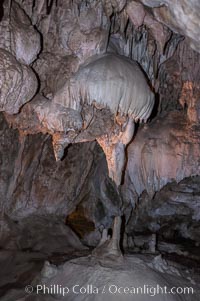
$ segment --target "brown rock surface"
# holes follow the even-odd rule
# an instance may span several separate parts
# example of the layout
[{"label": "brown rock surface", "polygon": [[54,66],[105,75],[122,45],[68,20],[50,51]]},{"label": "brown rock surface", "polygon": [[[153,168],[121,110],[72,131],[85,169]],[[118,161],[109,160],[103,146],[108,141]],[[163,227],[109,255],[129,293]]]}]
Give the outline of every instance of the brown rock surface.
[{"label": "brown rock surface", "polygon": [[128,190],[132,185],[138,194],[140,194],[145,190],[150,193],[160,190],[165,185],[169,182],[176,180],[178,182],[182,180],[183,178],[200,174],[199,160],[200,154],[200,144],[199,125],[197,124],[190,123],[184,112],[176,111],[177,112],[172,112],[157,118],[149,124],[144,125],[138,132],[134,140],[128,148],[127,179],[126,186]]},{"label": "brown rock surface", "polygon": [[11,216],[21,218],[33,213],[42,214],[56,214],[66,216],[69,212],[73,211],[76,205],[75,203],[89,173],[92,165],[94,144],[77,144],[69,150],[66,159],[58,163],[55,160],[51,144],[51,140],[49,136],[39,134],[20,137],[17,131],[9,129],[2,115],[1,116],[1,133],[0,137],[1,141],[1,187],[0,191],[1,195],[1,206],[2,210]]}]

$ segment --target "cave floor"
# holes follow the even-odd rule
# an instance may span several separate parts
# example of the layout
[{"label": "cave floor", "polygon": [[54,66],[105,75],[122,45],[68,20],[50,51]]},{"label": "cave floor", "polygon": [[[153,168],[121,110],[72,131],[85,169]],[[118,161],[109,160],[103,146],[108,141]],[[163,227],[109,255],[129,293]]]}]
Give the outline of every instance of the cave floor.
[{"label": "cave floor", "polygon": [[[6,250],[0,249],[0,301],[27,300],[18,298],[22,296],[25,287],[31,284],[33,280],[37,278],[44,266],[45,262],[47,262],[58,267],[74,260],[78,260],[82,257],[89,258],[92,250],[85,250],[72,252],[47,254],[39,252],[34,252],[30,250],[21,251],[11,250]],[[162,261],[158,254],[139,254],[129,251],[125,253],[125,258],[135,258],[136,261],[144,263],[155,271],[156,270],[165,274],[169,274],[184,278],[191,285],[195,285],[200,283],[200,264],[195,261],[176,254],[162,254]]]},{"label": "cave floor", "polygon": [[39,274],[43,267],[46,260],[53,264],[58,265],[66,261],[84,256],[89,255],[90,251],[88,250],[77,251],[65,253],[55,253],[48,255],[44,253],[38,252],[34,252],[30,250],[23,251],[9,250],[5,250],[1,249],[0,252],[0,301],[2,298],[8,291],[15,289],[24,289],[26,285],[29,285],[35,277]]}]

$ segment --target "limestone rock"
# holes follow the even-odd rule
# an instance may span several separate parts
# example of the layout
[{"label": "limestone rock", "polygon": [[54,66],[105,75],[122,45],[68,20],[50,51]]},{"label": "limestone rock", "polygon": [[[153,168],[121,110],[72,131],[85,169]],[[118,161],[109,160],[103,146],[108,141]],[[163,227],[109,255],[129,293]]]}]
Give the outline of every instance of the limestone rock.
[{"label": "limestone rock", "polygon": [[41,49],[41,38],[39,32],[33,27],[29,18],[28,17],[18,4],[14,1],[12,1],[11,16],[11,26],[10,30],[11,34],[11,50],[19,62],[29,65],[30,64],[36,59]]},{"label": "limestone rock", "polygon": [[178,182],[184,178],[193,175],[200,175],[200,168],[198,164],[196,164],[196,160],[200,155],[199,151],[200,139],[198,130],[199,126],[192,124],[188,121],[187,116],[182,112],[171,112],[160,118],[155,119],[152,123],[143,127],[131,144],[128,149],[128,154],[127,177],[129,176],[136,191],[139,195],[145,190],[151,194],[160,189],[169,182],[176,180]]},{"label": "limestone rock", "polygon": [[10,52],[16,57],[18,61],[24,64],[30,65],[37,57],[41,49],[41,37],[39,33],[32,24],[31,20],[22,8],[17,2],[13,0],[10,9],[9,6],[9,0],[5,0],[3,5],[4,9],[4,15],[2,20],[0,23],[0,36],[1,38],[0,47]]},{"label": "limestone rock", "polygon": [[4,111],[10,114],[14,114],[18,113],[22,105],[30,101],[36,92],[38,84],[36,77],[32,70],[27,66],[20,64],[15,58],[12,54],[0,48],[0,79],[1,85],[0,90],[1,88],[0,103],[0,111]]},{"label": "limestone rock", "polygon": [[167,25],[173,30],[178,32],[187,37],[192,48],[199,52],[200,52],[199,24],[200,12],[200,4],[198,0],[189,0],[191,1],[183,0],[177,0],[175,4],[173,0],[152,1],[142,0],[145,5],[155,8],[153,10],[155,16],[157,20]]}]

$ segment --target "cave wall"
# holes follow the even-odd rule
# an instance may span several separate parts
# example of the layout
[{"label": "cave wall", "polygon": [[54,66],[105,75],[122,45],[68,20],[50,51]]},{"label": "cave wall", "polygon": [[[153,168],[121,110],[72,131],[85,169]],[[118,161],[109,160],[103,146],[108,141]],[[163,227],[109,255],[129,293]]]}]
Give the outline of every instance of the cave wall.
[{"label": "cave wall", "polygon": [[179,182],[186,177],[198,175],[200,173],[198,160],[199,156],[199,126],[196,124],[191,124],[186,115],[183,111],[173,111],[166,114],[159,118],[156,118],[151,124],[145,126],[138,131],[138,134],[128,149],[127,180],[126,186],[128,190],[132,184],[138,195],[139,195],[145,190],[152,195],[168,183],[174,180]]},{"label": "cave wall", "polygon": [[34,213],[39,215],[54,214],[63,217],[67,216],[76,206],[77,199],[92,169],[95,145],[94,143],[77,144],[73,146],[67,151],[65,159],[57,164],[55,161],[50,136],[41,134],[25,136],[20,136],[17,130],[10,129],[3,116],[1,114],[1,194],[1,203],[2,213],[6,213],[16,219],[24,217]]},{"label": "cave wall", "polygon": [[152,233],[156,232],[166,240],[175,241],[177,238],[177,243],[180,238],[184,238],[197,243],[196,246],[199,246],[200,237],[199,232],[200,227],[199,222],[200,218],[199,213],[199,208],[200,204],[199,199],[199,186],[200,176],[186,178],[178,183],[175,181],[167,185],[155,194],[152,199],[145,191],[141,196],[137,204],[137,208],[129,222],[127,229],[127,233]]},{"label": "cave wall", "polygon": [[56,218],[56,216],[65,221],[66,217],[75,210],[77,205],[83,206],[84,210],[84,216],[93,222],[97,228],[103,223],[109,227],[112,223],[113,217],[120,213],[119,207],[122,201],[121,196],[117,190],[115,185],[109,178],[105,156],[101,148],[95,142],[79,144],[74,144],[67,149],[63,160],[57,163],[54,156],[52,145],[51,136],[40,134],[24,136],[20,136],[19,132],[9,127],[3,115],[1,113],[1,201],[2,215],[8,215],[13,219],[18,220],[33,215],[43,216],[48,215]]}]

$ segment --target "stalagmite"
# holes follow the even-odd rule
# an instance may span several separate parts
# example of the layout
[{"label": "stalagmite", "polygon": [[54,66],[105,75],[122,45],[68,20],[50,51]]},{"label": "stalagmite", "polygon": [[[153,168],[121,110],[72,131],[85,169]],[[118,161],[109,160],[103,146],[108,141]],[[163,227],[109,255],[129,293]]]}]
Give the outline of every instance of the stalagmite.
[{"label": "stalagmite", "polygon": [[149,250],[151,253],[155,253],[156,251],[156,235],[154,232],[151,236],[151,238],[149,242]]},{"label": "stalagmite", "polygon": [[120,248],[120,241],[121,227],[121,223],[122,221],[120,216],[116,216],[114,220],[113,231],[112,237],[108,245],[108,254],[111,255],[118,256],[122,256],[122,254]]},{"label": "stalagmite", "polygon": [[105,229],[104,229],[101,241],[100,242],[96,249],[94,249],[93,254],[94,257],[101,258],[120,258],[122,257],[122,253],[120,247],[121,226],[121,223],[122,221],[120,216],[117,216],[114,218],[113,227],[112,231],[113,229],[111,240],[107,234],[107,230]]},{"label": "stalagmite", "polygon": [[102,232],[102,236],[100,241],[97,247],[99,247],[105,243],[106,241],[110,239],[109,235],[108,234],[108,229],[104,228]]}]

